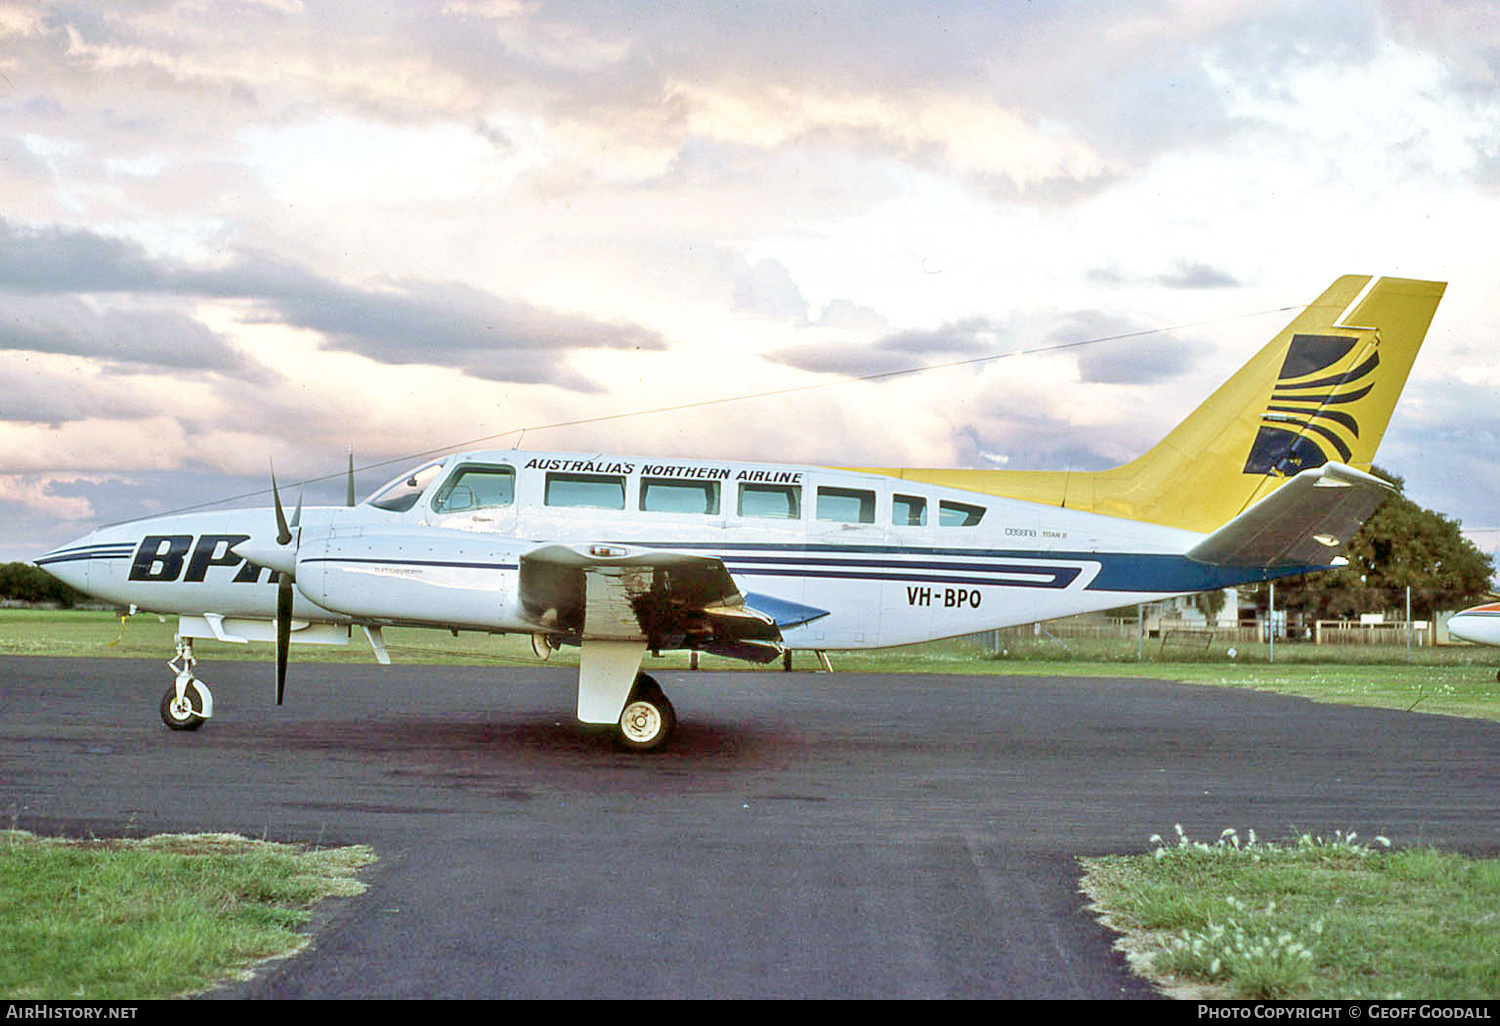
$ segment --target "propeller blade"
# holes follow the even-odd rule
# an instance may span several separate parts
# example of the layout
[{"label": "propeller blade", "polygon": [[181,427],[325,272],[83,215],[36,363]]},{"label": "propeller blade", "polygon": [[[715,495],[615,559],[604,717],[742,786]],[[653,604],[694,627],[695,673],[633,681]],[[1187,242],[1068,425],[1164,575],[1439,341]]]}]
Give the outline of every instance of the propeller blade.
[{"label": "propeller blade", "polygon": [[276,621],[276,701],[278,706],[283,705],[290,640],[293,597],[293,584],[291,576],[281,572],[278,576],[278,587]]},{"label": "propeller blade", "polygon": [[289,525],[291,529],[295,529],[299,527],[301,514],[303,506],[303,495],[299,492],[297,502]]},{"label": "propeller blade", "polygon": [[346,495],[346,506],[353,508],[356,504],[356,498],[354,468],[354,455],[351,447],[348,456],[348,465]]},{"label": "propeller blade", "polygon": [[276,540],[278,545],[288,545],[292,539],[292,535],[287,523],[283,506],[280,499],[273,466],[271,472],[271,476],[275,514],[278,532]]}]

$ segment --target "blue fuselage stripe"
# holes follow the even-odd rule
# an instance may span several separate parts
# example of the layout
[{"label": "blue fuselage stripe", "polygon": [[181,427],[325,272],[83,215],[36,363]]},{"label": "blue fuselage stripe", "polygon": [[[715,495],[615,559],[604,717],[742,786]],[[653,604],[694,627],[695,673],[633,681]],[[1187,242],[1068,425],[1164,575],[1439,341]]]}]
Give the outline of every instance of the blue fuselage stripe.
[{"label": "blue fuselage stripe", "polygon": [[1019,567],[1003,568],[1007,572],[1049,576],[1049,580],[1028,580],[1011,577],[967,577],[950,575],[861,572],[805,569],[793,567],[779,569],[759,568],[741,568],[725,563],[730,572],[744,576],[763,576],[832,579],[883,581],[926,584],[937,583],[1056,589],[1065,588],[1082,572],[1075,568],[1033,568]]},{"label": "blue fuselage stripe", "polygon": [[[1108,592],[1174,594],[1216,589],[1252,582],[1266,581],[1327,568],[1316,564],[1273,568],[1217,566],[1200,563],[1179,554],[896,547],[873,545],[836,545],[755,543],[729,544],[628,541],[609,544],[684,552],[698,552],[720,558],[730,572],[743,576],[872,581],[1067,590],[1090,566],[1099,568],[1084,590]],[[516,561],[461,561],[342,556],[312,557],[305,562],[515,571],[520,567]],[[78,561],[131,559],[136,543],[117,543],[59,550],[35,560],[37,565]]]},{"label": "blue fuselage stripe", "polygon": [[57,563],[90,560],[118,560],[131,558],[136,547],[135,543],[116,543],[107,545],[89,546],[60,550],[47,554],[35,560],[35,565],[40,566]]},{"label": "blue fuselage stripe", "polygon": [[[929,548],[868,546],[745,544],[721,545],[697,543],[623,542],[619,544],[703,552],[719,556],[733,573],[789,576],[839,576],[917,582],[944,580],[930,575],[871,572],[875,570],[935,570],[958,574],[1032,574],[1053,580],[1032,582],[1005,579],[953,578],[950,582],[1019,587],[1066,588],[1084,572],[1077,564],[1099,566],[1099,571],[1086,586],[1087,591],[1176,594],[1218,589],[1246,583],[1266,581],[1329,568],[1325,565],[1295,565],[1275,568],[1208,565],[1174,553],[1151,554],[1107,552]],[[848,567],[843,573],[800,569],[801,567]],[[746,564],[780,564],[784,570],[760,570]],[[887,557],[883,559],[829,558],[862,556]],[[958,558],[947,562],[932,559],[944,556]],[[785,553],[780,556],[741,553]],[[992,563],[989,559],[1015,562]]]}]

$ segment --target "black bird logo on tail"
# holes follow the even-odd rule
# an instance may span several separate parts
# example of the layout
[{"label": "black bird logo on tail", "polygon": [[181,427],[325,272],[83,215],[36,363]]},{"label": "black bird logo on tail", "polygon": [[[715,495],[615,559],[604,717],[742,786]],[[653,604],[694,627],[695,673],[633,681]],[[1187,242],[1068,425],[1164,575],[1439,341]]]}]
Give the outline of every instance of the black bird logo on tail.
[{"label": "black bird logo on tail", "polygon": [[1271,396],[1261,416],[1261,423],[1244,468],[1244,474],[1287,476],[1333,461],[1348,462],[1360,431],[1355,405],[1371,392],[1380,358],[1373,344],[1372,333],[1348,335],[1298,334],[1293,337]]}]

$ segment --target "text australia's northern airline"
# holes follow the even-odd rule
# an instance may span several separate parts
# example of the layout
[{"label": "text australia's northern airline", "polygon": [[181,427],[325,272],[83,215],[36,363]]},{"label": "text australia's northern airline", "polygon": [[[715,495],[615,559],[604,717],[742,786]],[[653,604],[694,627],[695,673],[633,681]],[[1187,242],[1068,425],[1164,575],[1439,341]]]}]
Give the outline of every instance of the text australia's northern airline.
[{"label": "text australia's northern airline", "polygon": [[913,469],[848,469],[694,459],[492,451],[459,453],[415,468],[355,506],[351,466],[347,507],[297,509],[288,521],[278,494],[272,508],[172,515],[103,528],[36,560],[51,573],[99,599],[180,617],[174,680],[160,703],[168,727],[193,730],[213,714],[213,694],[194,673],[193,639],[275,642],[277,702],[283,697],[289,641],[344,643],[361,627],[382,663],[387,661],[381,629],[395,625],[530,635],[539,656],[565,644],[580,646],[576,712],[583,723],[613,725],[621,744],[643,751],[663,745],[676,723],[671,703],[641,667],[646,653],[685,648],[767,663],[788,649],[843,650],[907,644],[1297,574],[1336,564],[1341,547],[1390,490],[1367,470],[1445,287],[1439,282],[1348,276],[1339,279],[1158,445],[1127,465],[1096,473]]}]

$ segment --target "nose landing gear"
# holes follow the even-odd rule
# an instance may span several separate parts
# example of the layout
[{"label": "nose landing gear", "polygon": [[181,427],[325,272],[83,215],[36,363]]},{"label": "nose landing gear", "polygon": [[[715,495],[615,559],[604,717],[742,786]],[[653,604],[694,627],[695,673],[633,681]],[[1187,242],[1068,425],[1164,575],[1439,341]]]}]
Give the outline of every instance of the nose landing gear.
[{"label": "nose landing gear", "polygon": [[176,655],[166,665],[175,672],[175,682],[165,690],[160,705],[161,718],[168,728],[178,731],[191,731],[199,729],[213,714],[213,699],[207,685],[193,675],[192,669],[197,661],[193,651],[192,639],[178,636],[176,640]]}]

